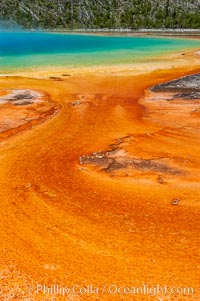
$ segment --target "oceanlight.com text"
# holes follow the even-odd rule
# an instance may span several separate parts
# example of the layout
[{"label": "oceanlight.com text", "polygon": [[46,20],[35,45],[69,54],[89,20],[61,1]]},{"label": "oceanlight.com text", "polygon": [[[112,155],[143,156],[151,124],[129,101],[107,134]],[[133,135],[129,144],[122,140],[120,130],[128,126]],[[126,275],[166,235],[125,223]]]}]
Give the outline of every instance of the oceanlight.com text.
[{"label": "oceanlight.com text", "polygon": [[63,286],[55,284],[53,285],[38,284],[35,286],[27,286],[25,291],[29,294],[36,295],[57,296],[59,295],[66,296],[70,294],[87,295],[102,295],[106,294],[113,295],[128,295],[137,296],[141,295],[152,296],[167,296],[182,295],[193,296],[195,292],[193,287],[178,287],[164,286],[158,285],[152,286],[144,284],[140,286],[121,286],[114,284],[106,284],[100,287],[90,284],[84,286],[84,285],[75,284],[71,286]]}]

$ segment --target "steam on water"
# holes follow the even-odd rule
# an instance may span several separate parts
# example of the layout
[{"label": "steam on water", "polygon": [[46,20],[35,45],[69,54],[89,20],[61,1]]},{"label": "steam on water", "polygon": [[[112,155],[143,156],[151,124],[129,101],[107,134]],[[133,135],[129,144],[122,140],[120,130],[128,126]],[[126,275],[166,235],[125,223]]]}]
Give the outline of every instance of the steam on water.
[{"label": "steam on water", "polygon": [[2,20],[0,18],[0,31],[17,31],[21,30],[19,31],[23,30],[23,27],[15,22],[16,21],[10,20],[4,20],[6,19]]}]

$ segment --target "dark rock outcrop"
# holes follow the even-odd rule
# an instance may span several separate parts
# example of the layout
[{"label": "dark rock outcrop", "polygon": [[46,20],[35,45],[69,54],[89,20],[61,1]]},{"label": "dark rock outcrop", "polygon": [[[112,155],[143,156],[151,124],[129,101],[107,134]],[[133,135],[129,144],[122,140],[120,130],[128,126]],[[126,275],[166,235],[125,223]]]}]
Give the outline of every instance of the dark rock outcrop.
[{"label": "dark rock outcrop", "polygon": [[196,93],[197,92],[199,92],[198,95],[200,94],[200,73],[196,74],[187,76],[171,81],[160,84],[152,87],[151,90],[153,92],[181,92],[192,95]]},{"label": "dark rock outcrop", "polygon": [[167,82],[154,86],[150,89],[153,92],[163,93],[166,92],[170,92],[174,93],[171,99],[168,100],[172,100],[180,99],[187,100],[195,100],[200,99],[200,73],[196,74],[187,76],[171,81]]},{"label": "dark rock outcrop", "polygon": [[126,152],[119,146],[130,136],[126,136],[128,137],[119,138],[116,144],[112,144],[110,149],[96,152],[83,156],[79,158],[81,164],[91,165],[99,167],[104,171],[108,173],[111,173],[115,171],[122,170],[129,168],[137,170],[142,172],[149,171],[157,173],[161,173],[173,175],[179,174],[180,170],[177,169],[168,165],[165,161],[166,158],[147,159],[145,158],[136,158],[131,156]]}]

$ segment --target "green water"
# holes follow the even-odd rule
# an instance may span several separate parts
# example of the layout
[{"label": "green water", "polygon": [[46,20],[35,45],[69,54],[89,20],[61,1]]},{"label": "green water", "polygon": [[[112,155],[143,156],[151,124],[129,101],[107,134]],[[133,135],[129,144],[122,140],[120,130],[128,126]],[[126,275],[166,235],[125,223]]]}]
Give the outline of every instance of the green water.
[{"label": "green water", "polygon": [[80,34],[62,34],[38,32],[2,32],[0,34],[0,71],[19,69],[27,69],[45,66],[80,67],[107,65],[111,65],[130,64],[141,60],[148,61],[153,57],[179,50],[184,51],[193,48],[200,48],[200,42],[195,40],[172,38],[139,37],[103,36]]}]

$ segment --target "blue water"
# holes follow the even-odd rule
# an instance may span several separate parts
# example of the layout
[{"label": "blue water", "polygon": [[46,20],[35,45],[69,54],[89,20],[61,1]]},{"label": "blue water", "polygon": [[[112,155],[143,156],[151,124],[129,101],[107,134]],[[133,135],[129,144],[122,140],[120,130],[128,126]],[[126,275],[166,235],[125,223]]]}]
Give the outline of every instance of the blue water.
[{"label": "blue water", "polygon": [[200,48],[200,42],[195,40],[168,38],[136,37],[97,36],[93,35],[79,34],[64,34],[37,32],[0,32],[0,70],[22,68],[29,68],[41,66],[63,66],[70,67],[115,64],[123,64],[132,63],[138,60],[151,58],[150,57],[178,50],[185,50],[191,48]]}]

